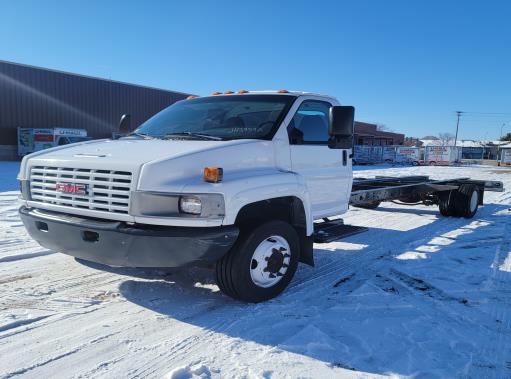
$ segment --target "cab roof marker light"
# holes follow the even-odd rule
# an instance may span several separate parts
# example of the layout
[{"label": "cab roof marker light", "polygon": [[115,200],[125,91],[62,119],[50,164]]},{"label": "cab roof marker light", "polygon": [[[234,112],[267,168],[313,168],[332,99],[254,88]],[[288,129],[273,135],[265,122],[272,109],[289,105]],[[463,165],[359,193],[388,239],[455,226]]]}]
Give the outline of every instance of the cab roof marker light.
[{"label": "cab roof marker light", "polygon": [[213,96],[220,95],[223,93],[219,92],[216,91],[212,93]]},{"label": "cab roof marker light", "polygon": [[224,94],[234,94],[234,92],[229,90],[230,91],[224,91]]},{"label": "cab roof marker light", "polygon": [[189,95],[191,96],[187,96],[186,99],[188,100],[197,98],[200,96],[193,95]]},{"label": "cab roof marker light", "polygon": [[278,90],[277,93],[289,93],[289,91],[284,89],[280,89],[282,90]]},{"label": "cab roof marker light", "polygon": [[238,90],[237,93],[238,94],[242,94],[249,93],[249,92],[248,90],[240,89],[242,90]]}]

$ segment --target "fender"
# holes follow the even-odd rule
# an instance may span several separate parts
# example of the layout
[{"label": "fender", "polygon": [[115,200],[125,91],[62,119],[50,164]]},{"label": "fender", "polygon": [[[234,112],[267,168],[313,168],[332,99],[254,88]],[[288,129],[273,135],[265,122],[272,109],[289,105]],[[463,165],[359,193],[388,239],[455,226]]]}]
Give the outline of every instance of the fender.
[{"label": "fender", "polygon": [[[302,202],[305,214],[306,224],[306,232],[307,236],[312,235],[314,230],[309,193],[303,183],[299,183],[294,173],[287,173],[286,177],[287,181],[282,181],[278,184],[256,185],[249,185],[243,190],[233,193],[226,197],[226,214],[224,220],[224,225],[229,225],[234,224],[240,210],[245,206],[259,201],[268,200],[273,198],[286,197],[296,197]],[[278,176],[281,180],[284,173],[280,172]]]}]

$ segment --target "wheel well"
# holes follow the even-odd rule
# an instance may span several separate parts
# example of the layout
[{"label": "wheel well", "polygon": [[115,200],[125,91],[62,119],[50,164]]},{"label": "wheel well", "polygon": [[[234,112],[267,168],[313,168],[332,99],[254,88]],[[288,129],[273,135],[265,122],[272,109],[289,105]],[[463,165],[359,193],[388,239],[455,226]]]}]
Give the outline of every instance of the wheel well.
[{"label": "wheel well", "polygon": [[306,229],[306,219],[304,207],[302,202],[299,198],[292,196],[287,197],[281,197],[268,199],[248,204],[241,208],[236,218],[235,224],[241,227],[250,227],[263,222],[274,220],[281,220],[287,222],[296,228],[301,228]]},{"label": "wheel well", "polygon": [[242,230],[249,230],[254,227],[268,221],[279,220],[287,222],[293,226],[298,234],[300,242],[300,261],[309,265],[314,266],[313,251],[313,236],[307,236],[307,228],[305,211],[303,203],[299,198],[292,196],[267,199],[252,203],[244,206],[238,213],[235,223]]}]

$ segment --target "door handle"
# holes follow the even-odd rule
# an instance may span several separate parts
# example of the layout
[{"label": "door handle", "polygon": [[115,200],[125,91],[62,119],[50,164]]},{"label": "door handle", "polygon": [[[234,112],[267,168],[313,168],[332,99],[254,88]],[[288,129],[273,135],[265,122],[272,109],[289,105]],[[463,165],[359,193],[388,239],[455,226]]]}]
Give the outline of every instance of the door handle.
[{"label": "door handle", "polygon": [[343,166],[346,166],[347,164],[347,151],[345,150],[344,149],[342,153],[343,159]]}]

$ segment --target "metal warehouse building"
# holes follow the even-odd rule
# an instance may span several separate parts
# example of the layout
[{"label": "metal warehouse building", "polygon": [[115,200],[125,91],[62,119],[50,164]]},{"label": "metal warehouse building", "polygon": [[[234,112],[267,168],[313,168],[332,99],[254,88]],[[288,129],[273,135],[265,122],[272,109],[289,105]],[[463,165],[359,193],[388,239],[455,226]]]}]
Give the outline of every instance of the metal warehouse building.
[{"label": "metal warehouse building", "polygon": [[0,159],[15,159],[17,154],[17,127],[34,128],[79,128],[88,130],[88,135],[97,138],[111,137],[113,132],[117,131],[121,114],[131,114],[131,128],[135,128],[154,114],[173,103],[188,96],[188,94],[81,75],[9,62],[0,61]]}]

